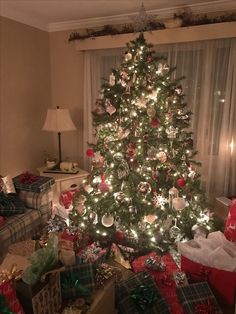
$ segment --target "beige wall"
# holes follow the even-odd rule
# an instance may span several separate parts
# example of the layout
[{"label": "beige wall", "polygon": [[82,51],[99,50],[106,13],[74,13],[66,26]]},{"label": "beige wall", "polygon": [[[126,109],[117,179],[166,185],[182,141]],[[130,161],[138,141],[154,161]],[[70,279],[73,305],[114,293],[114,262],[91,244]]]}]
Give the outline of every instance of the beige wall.
[{"label": "beige wall", "polygon": [[[79,162],[80,167],[83,167],[83,140],[82,136],[83,132],[83,52],[76,51],[74,43],[69,43],[68,40],[71,31],[65,31],[59,32],[50,33],[50,49],[51,73],[52,107],[58,106],[70,109],[71,117],[77,128],[77,131],[67,132],[61,134],[62,150],[62,158],[64,161],[67,157],[70,160]],[[56,141],[56,134],[54,137],[54,144]],[[55,151],[57,154],[57,149]]]},{"label": "beige wall", "polygon": [[27,170],[31,171],[35,171],[38,166],[42,165],[44,157],[44,151],[52,149],[52,140],[47,133],[41,130],[46,113],[47,107],[51,105],[50,69],[49,48],[49,34],[45,32],[29,26],[4,18],[0,17],[0,123],[0,174],[4,175],[9,174],[13,176]]}]

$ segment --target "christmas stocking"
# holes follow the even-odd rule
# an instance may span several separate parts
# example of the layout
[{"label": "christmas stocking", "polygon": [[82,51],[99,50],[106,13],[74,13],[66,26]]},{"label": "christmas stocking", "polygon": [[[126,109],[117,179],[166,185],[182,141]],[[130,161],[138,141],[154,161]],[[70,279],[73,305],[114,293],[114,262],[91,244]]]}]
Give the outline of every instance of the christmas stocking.
[{"label": "christmas stocking", "polygon": [[229,212],[226,223],[224,232],[225,236],[229,241],[236,242],[236,199],[234,199],[231,204]]}]

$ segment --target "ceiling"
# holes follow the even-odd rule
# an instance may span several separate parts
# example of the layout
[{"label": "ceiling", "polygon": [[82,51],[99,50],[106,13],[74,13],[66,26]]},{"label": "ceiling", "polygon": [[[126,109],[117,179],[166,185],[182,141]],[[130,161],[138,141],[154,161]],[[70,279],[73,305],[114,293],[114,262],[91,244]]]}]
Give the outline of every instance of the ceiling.
[{"label": "ceiling", "polygon": [[231,12],[236,10],[236,0],[147,0],[85,0],[87,1],[79,0],[0,0],[0,15],[46,31],[56,31],[73,29],[77,29],[100,26],[108,24],[119,24],[131,22],[130,16],[137,14],[143,2],[145,8],[148,13],[157,15],[157,19],[161,20],[167,18],[172,17],[174,13],[184,7],[190,7],[193,12],[200,13]]}]

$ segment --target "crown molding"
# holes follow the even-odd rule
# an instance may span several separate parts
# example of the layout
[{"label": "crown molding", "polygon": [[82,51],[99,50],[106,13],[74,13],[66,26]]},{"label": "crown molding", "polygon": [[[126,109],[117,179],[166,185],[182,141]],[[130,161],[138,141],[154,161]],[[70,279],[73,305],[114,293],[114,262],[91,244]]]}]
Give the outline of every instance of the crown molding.
[{"label": "crown molding", "polygon": [[[135,13],[110,16],[93,18],[68,21],[57,23],[50,23],[48,26],[48,31],[53,32],[69,30],[76,30],[96,27],[100,27],[106,25],[116,25],[120,24],[131,23],[131,17],[136,16],[138,12]],[[207,13],[230,12],[236,9],[236,4],[231,0],[219,0],[213,2],[207,1],[203,3],[184,6],[177,6],[169,8],[159,9],[147,11],[148,15],[149,14],[155,15],[159,21],[173,17],[173,14],[177,12],[185,7],[191,9],[192,12],[196,14]]]},{"label": "crown molding", "polygon": [[[139,13],[137,12],[130,14],[115,15],[111,16],[103,17],[99,17],[86,19],[74,20],[48,24],[36,18],[23,14],[22,12],[9,10],[7,8],[0,5],[1,9],[0,15],[2,16],[16,21],[47,32],[53,32],[71,30],[76,30],[90,28],[100,27],[106,25],[116,25],[121,24],[131,23],[131,17],[135,16]],[[210,13],[229,12],[236,11],[236,4],[234,0],[218,0],[213,2],[211,1],[205,1],[201,3],[184,6],[177,6],[168,8],[151,10],[147,11],[148,14],[155,15],[159,21],[173,17],[173,14],[177,12],[185,7],[191,9],[192,12],[196,14],[206,13]]]}]

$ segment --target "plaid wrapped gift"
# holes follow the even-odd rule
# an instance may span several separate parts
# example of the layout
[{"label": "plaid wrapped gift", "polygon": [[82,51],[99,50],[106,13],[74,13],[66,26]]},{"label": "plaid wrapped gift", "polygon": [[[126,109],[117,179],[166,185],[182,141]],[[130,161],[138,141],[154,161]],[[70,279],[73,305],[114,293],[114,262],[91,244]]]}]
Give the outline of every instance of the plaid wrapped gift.
[{"label": "plaid wrapped gift", "polygon": [[176,289],[178,297],[184,309],[184,313],[195,313],[193,314],[203,313],[218,314],[223,313],[219,307],[219,306],[207,282],[202,282],[200,283],[192,284],[181,287],[179,287]]},{"label": "plaid wrapped gift", "polygon": [[62,298],[66,299],[70,298],[74,298],[78,296],[87,296],[94,292],[95,288],[94,274],[92,265],[88,263],[84,264],[71,266],[66,266],[64,270],[60,273],[61,281],[61,286]]},{"label": "plaid wrapped gift", "polygon": [[[155,314],[160,313],[165,314],[170,313],[168,306],[164,299],[162,298],[154,281],[147,272],[141,272],[123,281],[119,284],[116,289],[116,300],[118,309],[120,313],[125,314],[133,313],[134,314],[142,313],[143,314]],[[141,287],[145,287],[149,289],[150,293],[155,297],[155,301],[148,307],[144,309],[138,309],[137,305],[139,301],[132,298],[132,294]]]},{"label": "plaid wrapped gift", "polygon": [[53,197],[53,191],[51,188],[40,193],[36,192],[25,191],[23,190],[19,191],[18,196],[21,201],[23,201],[26,207],[35,209],[39,209],[40,207],[50,203],[52,201]]},{"label": "plaid wrapped gift", "polygon": [[16,189],[19,190],[34,192],[41,193],[39,192],[43,192],[47,190],[55,183],[55,179],[51,177],[39,176],[34,176],[34,180],[32,180],[32,182],[27,183],[23,183],[22,179],[24,175],[24,173],[13,178],[13,181]]}]

